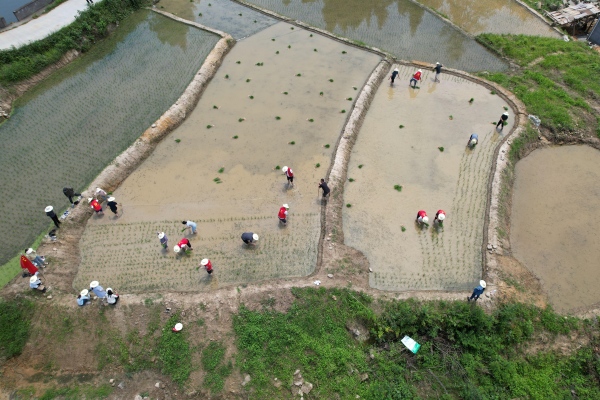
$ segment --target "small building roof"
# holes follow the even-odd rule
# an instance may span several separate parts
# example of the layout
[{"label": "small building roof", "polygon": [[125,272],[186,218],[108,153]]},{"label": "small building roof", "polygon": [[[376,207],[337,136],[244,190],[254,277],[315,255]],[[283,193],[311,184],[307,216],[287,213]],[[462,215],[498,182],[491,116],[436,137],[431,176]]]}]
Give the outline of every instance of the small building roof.
[{"label": "small building roof", "polygon": [[600,8],[594,4],[584,3],[579,4],[570,6],[560,10],[551,12],[547,12],[547,16],[560,26],[570,25],[578,20],[586,18],[595,16],[600,14]]}]

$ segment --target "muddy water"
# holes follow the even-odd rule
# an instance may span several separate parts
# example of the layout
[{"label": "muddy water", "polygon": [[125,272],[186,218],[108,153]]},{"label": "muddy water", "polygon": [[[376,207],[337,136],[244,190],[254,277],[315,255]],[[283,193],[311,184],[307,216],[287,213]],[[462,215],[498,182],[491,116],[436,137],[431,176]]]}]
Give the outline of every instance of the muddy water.
[{"label": "muddy water", "polygon": [[[90,221],[84,235],[85,244],[98,242],[98,246],[83,246],[82,263],[75,284],[84,283],[92,276],[107,279],[121,280],[128,290],[140,290],[173,284],[175,290],[196,290],[202,281],[207,287],[286,276],[308,275],[315,268],[320,227],[320,201],[317,191],[317,181],[326,174],[334,146],[348,114],[339,111],[350,108],[352,103],[347,98],[355,98],[360,88],[380,60],[376,55],[343,45],[336,41],[282,23],[278,23],[238,43],[227,56],[193,112],[182,125],[161,143],[150,157],[123,184],[115,193],[125,212],[117,221],[108,215]],[[164,230],[173,241],[180,239],[183,219],[198,221],[199,234],[190,237],[196,253],[189,258],[175,259],[172,249],[167,255],[160,251],[156,230]],[[202,257],[211,256],[218,269],[210,281],[194,269]],[[257,232],[261,237],[259,245],[251,250],[243,246],[239,236],[245,231]],[[136,269],[153,264],[151,282],[136,283]],[[290,189],[277,166],[292,166],[295,173],[295,187]],[[284,202],[291,206],[288,226],[279,226],[277,211]],[[127,254],[131,259],[120,257],[115,254]]]},{"label": "muddy water", "polygon": [[536,150],[517,164],[511,218],[511,247],[515,257],[540,278],[550,301],[556,310],[563,312],[600,302],[600,274],[598,256],[600,236],[594,219],[600,208],[600,151],[586,146],[563,146]]},{"label": "muddy water", "polygon": [[165,10],[178,16],[228,33],[236,39],[239,40],[254,34],[265,28],[274,24],[279,21],[230,0],[196,0],[192,2],[188,0],[161,0],[158,6]]},{"label": "muddy water", "polygon": [[466,31],[474,35],[482,33],[511,34],[520,34],[546,36],[557,38],[561,36],[547,24],[524,7],[512,0],[419,0],[420,3],[442,14]]},{"label": "muddy water", "polygon": [[428,11],[409,0],[376,0],[372,1],[354,0],[250,0],[248,2],[302,21],[319,28],[325,29],[338,35],[389,51],[395,56],[404,60],[418,60],[434,63],[439,61],[448,66],[467,71],[502,71],[508,67],[504,62],[473,40]]},{"label": "muddy water", "polygon": [[[343,215],[345,243],[363,252],[367,257],[374,272],[370,275],[370,286],[386,290],[468,290],[482,275],[481,257],[488,176],[491,167],[493,151],[502,138],[490,122],[497,121],[507,104],[485,88],[463,79],[442,74],[440,83],[433,83],[433,73],[425,72],[424,83],[417,89],[408,88],[409,75],[415,70],[402,67],[394,88],[388,82],[380,86],[361,129],[349,162],[348,177],[355,180],[345,185],[344,202],[351,204],[351,208],[344,207]],[[426,210],[432,223],[437,209],[444,209],[447,215],[443,229],[432,226],[421,230],[415,223],[416,213],[422,209]],[[479,134],[479,143],[473,151],[465,147],[471,133]],[[512,117],[504,130],[509,133],[512,125]],[[401,193],[395,190],[394,185],[402,185]]]},{"label": "muddy water", "polygon": [[[2,170],[0,199],[3,211],[0,215],[0,264],[31,243],[51,222],[42,210],[51,203],[59,213],[69,204],[62,192],[63,185],[71,185],[77,190],[83,189],[114,157],[125,149],[178,98],[219,38],[214,35],[185,25],[148,11],[140,11],[124,21],[114,35],[94,47],[92,51],[56,73],[20,99],[10,119],[0,126],[0,170]],[[14,229],[14,223],[19,223],[20,229]]]}]

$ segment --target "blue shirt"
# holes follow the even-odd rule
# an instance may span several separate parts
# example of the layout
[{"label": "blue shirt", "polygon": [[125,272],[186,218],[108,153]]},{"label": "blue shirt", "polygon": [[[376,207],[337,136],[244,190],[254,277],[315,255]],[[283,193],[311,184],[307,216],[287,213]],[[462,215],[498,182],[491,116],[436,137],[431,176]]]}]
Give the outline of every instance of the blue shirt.
[{"label": "blue shirt", "polygon": [[483,293],[485,289],[486,288],[484,288],[480,285],[478,286],[474,289],[474,290],[473,294],[475,295],[479,295],[483,294]]},{"label": "blue shirt", "polygon": [[90,297],[86,295],[87,296],[82,296],[78,298],[77,299],[77,303],[79,306],[83,306],[85,304],[85,300],[89,301],[90,299]]},{"label": "blue shirt", "polygon": [[41,284],[41,280],[37,279],[37,281],[33,283],[30,282],[30,288],[35,289],[37,289],[40,284]]},{"label": "blue shirt", "polygon": [[159,240],[161,244],[166,244],[168,240],[168,238],[166,234],[165,234],[163,238],[161,239],[159,239]]},{"label": "blue shirt", "polygon": [[186,224],[188,226],[192,228],[192,231],[195,231],[197,227],[197,224],[191,221],[187,221]]},{"label": "blue shirt", "polygon": [[477,140],[478,142],[478,135],[474,133],[470,136],[470,137],[469,141],[473,139]]},{"label": "blue shirt", "polygon": [[106,293],[103,288],[99,285],[96,287],[91,289],[91,290],[97,297],[102,298],[106,297]]}]

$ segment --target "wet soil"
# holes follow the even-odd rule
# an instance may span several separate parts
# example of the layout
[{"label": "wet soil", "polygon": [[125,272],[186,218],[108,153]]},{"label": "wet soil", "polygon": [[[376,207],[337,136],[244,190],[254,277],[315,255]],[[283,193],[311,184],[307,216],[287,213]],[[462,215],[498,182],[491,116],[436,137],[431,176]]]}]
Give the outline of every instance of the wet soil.
[{"label": "wet soil", "polygon": [[519,260],[539,278],[550,302],[558,312],[564,312],[593,305],[600,302],[600,294],[594,288],[600,284],[600,274],[597,268],[597,250],[600,246],[600,236],[592,219],[600,206],[600,151],[587,146],[561,146],[536,150],[516,164],[511,219],[511,248],[515,257]]},{"label": "wet soil", "polygon": [[[482,275],[482,244],[488,182],[494,151],[503,134],[495,129],[495,123],[509,104],[484,87],[464,79],[442,73],[441,83],[434,83],[432,71],[424,71],[424,81],[417,90],[407,85],[415,68],[400,67],[400,73],[393,88],[388,81],[380,86],[361,129],[348,166],[348,181],[345,186],[344,203],[352,205],[343,209],[345,244],[356,248],[365,254],[373,271],[369,282],[372,287],[387,290],[468,290]],[[426,210],[432,223],[437,210],[445,209],[447,217],[442,227],[433,224],[428,228],[420,228],[415,223],[416,213],[422,209]],[[473,151],[465,146],[471,133],[479,134],[479,143]],[[511,117],[503,132],[510,132],[513,122]],[[394,189],[395,184],[403,187],[400,192]]]}]

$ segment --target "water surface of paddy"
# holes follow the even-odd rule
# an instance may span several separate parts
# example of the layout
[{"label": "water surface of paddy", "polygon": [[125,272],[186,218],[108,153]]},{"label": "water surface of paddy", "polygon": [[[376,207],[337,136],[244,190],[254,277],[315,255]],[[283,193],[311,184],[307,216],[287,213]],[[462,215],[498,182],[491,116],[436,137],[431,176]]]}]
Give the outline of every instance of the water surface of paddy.
[{"label": "water surface of paddy", "polygon": [[69,204],[61,189],[67,184],[81,190],[109,163],[128,146],[179,97],[219,38],[214,35],[144,10],[135,14],[123,22],[111,37],[95,46],[91,51],[70,65],[60,70],[20,99],[10,119],[0,126],[0,170],[2,170],[0,199],[3,211],[0,215],[0,232],[2,244],[0,251],[0,264],[31,243],[50,222],[43,210],[50,203],[60,212]]},{"label": "water surface of paddy", "polygon": [[514,256],[535,274],[541,281],[551,303],[557,311],[563,312],[600,303],[600,274],[598,254],[600,247],[600,234],[596,226],[598,210],[600,210],[600,151],[584,145],[545,148],[536,150],[516,164],[511,221],[511,246]]}]

